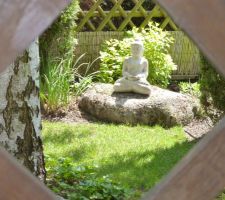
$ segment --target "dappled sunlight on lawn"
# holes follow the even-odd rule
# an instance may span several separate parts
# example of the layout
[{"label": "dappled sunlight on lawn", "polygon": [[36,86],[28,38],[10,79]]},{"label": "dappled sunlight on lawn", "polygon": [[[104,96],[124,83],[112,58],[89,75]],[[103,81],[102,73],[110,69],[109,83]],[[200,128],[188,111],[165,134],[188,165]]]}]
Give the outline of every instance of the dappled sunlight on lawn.
[{"label": "dappled sunlight on lawn", "polygon": [[119,181],[123,184],[132,188],[140,190],[147,190],[157,183],[187,152],[193,146],[194,142],[188,142],[181,127],[176,127],[169,129],[164,129],[158,126],[153,127],[143,126],[134,126],[134,127],[122,125],[102,124],[79,124],[75,125],[62,123],[53,123],[45,122],[43,132],[45,153],[50,156],[55,157],[71,157],[77,165],[98,165],[97,172],[99,176],[107,175],[111,175],[113,179]]},{"label": "dappled sunlight on lawn", "polygon": [[117,177],[119,181],[123,182],[130,186],[140,189],[146,189],[150,188],[154,185],[159,181],[161,177],[168,173],[168,172],[184,155],[191,147],[193,143],[185,142],[181,143],[178,143],[173,146],[169,148],[166,148],[151,150],[135,151],[120,155],[115,154],[108,158],[107,162],[100,165],[99,170],[99,174],[103,175],[104,174],[111,174]]}]

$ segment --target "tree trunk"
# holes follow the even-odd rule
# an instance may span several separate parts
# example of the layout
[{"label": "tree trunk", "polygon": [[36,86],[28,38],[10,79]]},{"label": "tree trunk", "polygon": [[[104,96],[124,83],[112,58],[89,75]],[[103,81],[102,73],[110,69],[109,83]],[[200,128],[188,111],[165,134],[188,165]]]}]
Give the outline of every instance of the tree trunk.
[{"label": "tree trunk", "polygon": [[40,102],[39,97],[39,62],[40,64],[38,42],[36,41],[32,43],[29,49],[25,51],[23,55],[17,58],[17,60],[2,73],[0,75],[0,140],[0,144],[14,156],[36,176],[43,181],[45,180],[45,172],[43,154],[42,141],[40,136],[41,128]]}]

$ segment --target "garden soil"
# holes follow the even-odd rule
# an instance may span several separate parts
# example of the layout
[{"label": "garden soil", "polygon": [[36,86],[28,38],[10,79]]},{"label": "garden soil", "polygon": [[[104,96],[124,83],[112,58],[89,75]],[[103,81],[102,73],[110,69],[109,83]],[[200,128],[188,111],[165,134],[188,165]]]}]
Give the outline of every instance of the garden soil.
[{"label": "garden soil", "polygon": [[[76,123],[91,123],[98,122],[98,120],[94,117],[89,114],[86,113],[79,109],[78,104],[76,99],[73,99],[67,108],[62,109],[62,108],[57,110],[57,112],[47,112],[49,113],[43,112],[43,119],[49,121],[55,122]],[[184,132],[185,132],[188,139],[189,140],[194,140],[202,138],[207,132],[211,130],[214,125],[212,121],[208,116],[207,118],[201,119],[195,119],[190,123],[188,125],[184,126]]]}]

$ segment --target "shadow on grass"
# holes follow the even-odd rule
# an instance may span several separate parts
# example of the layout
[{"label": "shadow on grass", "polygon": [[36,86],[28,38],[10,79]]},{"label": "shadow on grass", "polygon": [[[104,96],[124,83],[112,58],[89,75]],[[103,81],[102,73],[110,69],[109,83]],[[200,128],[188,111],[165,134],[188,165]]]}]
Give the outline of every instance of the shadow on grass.
[{"label": "shadow on grass", "polygon": [[189,151],[195,142],[186,142],[174,145],[173,147],[165,149],[159,149],[154,151],[134,152],[130,152],[125,155],[117,155],[115,154],[109,158],[105,162],[105,163],[99,166],[98,175],[100,176],[109,174],[113,176],[118,181],[125,185],[138,190],[145,191],[149,189],[155,185],[164,175],[166,175],[173,166]]},{"label": "shadow on grass", "polygon": [[93,134],[89,129],[85,130],[83,130],[79,133],[74,134],[74,130],[69,128],[66,128],[62,130],[64,131],[60,131],[60,134],[54,134],[56,133],[52,130],[49,130],[47,134],[43,137],[44,143],[49,143],[62,144],[71,142],[71,140],[84,138],[88,137]]},{"label": "shadow on grass", "polygon": [[[161,144],[162,148],[150,150],[146,146],[146,144],[142,146],[138,143],[137,145],[133,144],[132,150],[126,153],[106,152],[105,156],[97,158],[99,167],[97,172],[99,176],[108,175],[112,175],[112,178],[120,182],[124,185],[136,190],[145,191],[154,186],[163,176],[167,174],[172,167],[187,153],[196,142],[190,142],[186,141],[175,144],[169,148],[163,148],[163,143]],[[76,129],[66,128],[60,130],[60,134],[57,135],[58,129],[48,129],[44,137],[44,143],[50,144],[51,148],[62,148],[61,155],[56,156],[71,157],[76,162],[82,163],[80,162],[86,161],[89,165],[97,160],[93,157],[98,154],[99,146],[102,142],[94,142],[99,139],[98,137],[92,142],[89,142],[89,136],[95,136],[97,130],[93,130],[89,128]],[[54,156],[54,151],[51,151],[51,156]],[[85,137],[84,141],[78,140]],[[70,145],[69,148],[65,148],[66,145]],[[106,150],[101,149],[101,153]],[[111,142],[114,142],[113,138]],[[157,138],[160,140],[161,137]]]},{"label": "shadow on grass", "polygon": [[[60,134],[54,134],[56,133],[55,130],[51,130],[46,134],[45,134],[43,138],[44,144],[53,144],[55,149],[60,148],[62,149],[62,153],[61,157],[68,157],[72,158],[76,163],[86,157],[91,150],[90,148],[94,148],[94,143],[91,147],[84,144],[85,145],[75,145],[70,148],[71,147],[67,148],[65,147],[73,144],[72,140],[78,140],[84,138],[90,137],[93,133],[88,130],[83,130],[80,132],[76,132],[76,134],[74,134],[74,130],[72,129],[66,128],[62,130],[61,129]],[[55,152],[50,152],[49,155],[56,158],[59,156],[54,153]]]}]

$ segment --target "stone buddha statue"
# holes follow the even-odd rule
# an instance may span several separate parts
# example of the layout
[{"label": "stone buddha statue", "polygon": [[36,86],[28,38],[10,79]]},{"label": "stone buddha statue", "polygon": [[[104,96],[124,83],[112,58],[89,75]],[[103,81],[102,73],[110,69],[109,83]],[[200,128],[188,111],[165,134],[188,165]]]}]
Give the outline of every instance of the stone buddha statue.
[{"label": "stone buddha statue", "polygon": [[143,57],[144,47],[144,46],[141,40],[137,39],[131,44],[131,56],[126,59],[125,60],[123,64],[122,75],[123,77],[117,80],[114,85],[114,92],[131,92],[138,93],[146,95],[150,95],[151,90],[150,89],[150,85],[148,81],[147,82],[148,72],[148,60]]}]

